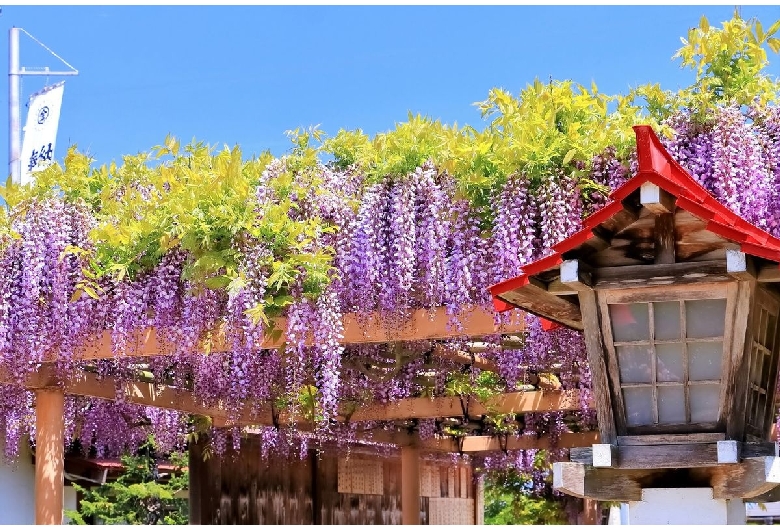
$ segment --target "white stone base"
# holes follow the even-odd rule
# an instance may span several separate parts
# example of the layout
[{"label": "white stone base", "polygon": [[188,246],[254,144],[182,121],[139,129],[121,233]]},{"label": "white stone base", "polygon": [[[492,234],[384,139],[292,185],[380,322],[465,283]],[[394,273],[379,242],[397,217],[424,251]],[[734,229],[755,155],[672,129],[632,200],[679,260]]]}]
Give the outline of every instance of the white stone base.
[{"label": "white stone base", "polygon": [[622,524],[639,525],[651,524],[658,525],[674,524],[731,525],[744,525],[746,521],[745,503],[740,499],[713,499],[713,488],[647,488],[642,490],[642,500],[627,503],[622,506],[621,520]]}]

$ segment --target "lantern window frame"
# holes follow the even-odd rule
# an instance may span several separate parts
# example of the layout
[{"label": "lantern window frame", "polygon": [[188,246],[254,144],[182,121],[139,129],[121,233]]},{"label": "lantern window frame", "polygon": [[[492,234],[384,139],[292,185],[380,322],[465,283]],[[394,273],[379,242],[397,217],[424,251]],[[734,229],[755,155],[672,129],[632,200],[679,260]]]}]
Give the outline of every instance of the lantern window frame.
[{"label": "lantern window frame", "polygon": [[[625,436],[668,433],[692,433],[725,432],[724,404],[728,397],[726,389],[732,367],[729,354],[733,346],[733,328],[736,303],[736,282],[719,282],[690,285],[669,285],[635,288],[607,289],[598,291],[598,310],[607,357],[607,370],[612,392],[612,405],[615,412],[615,427],[619,436]],[[652,308],[648,310],[649,335],[647,340],[624,342],[616,342],[613,337],[612,322],[609,311],[610,305],[625,304],[646,304],[651,307],[653,303],[676,302],[681,304],[680,338],[676,340],[654,340]],[[720,374],[719,380],[691,381],[686,367],[683,382],[658,384],[656,372],[657,354],[655,344],[683,344],[683,363],[688,364],[687,344],[711,342],[722,339]],[[685,302],[689,301],[726,299],[723,337],[686,338]],[[618,361],[617,347],[630,344],[650,346],[652,382],[644,384],[622,383],[620,377],[620,365]],[[716,421],[691,421],[690,386],[718,384],[718,408]],[[634,387],[652,387],[652,423],[629,426],[623,389]],[[684,391],[684,403],[687,421],[680,423],[659,423],[659,404],[657,388],[665,386],[682,386]]]}]

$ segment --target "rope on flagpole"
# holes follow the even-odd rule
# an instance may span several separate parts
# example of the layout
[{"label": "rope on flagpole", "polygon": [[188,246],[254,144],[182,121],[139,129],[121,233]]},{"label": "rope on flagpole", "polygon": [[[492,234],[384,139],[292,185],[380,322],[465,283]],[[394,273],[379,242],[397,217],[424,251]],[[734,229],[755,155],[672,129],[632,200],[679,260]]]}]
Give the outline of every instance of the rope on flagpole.
[{"label": "rope on flagpole", "polygon": [[32,35],[28,32],[22,28],[17,28],[19,29],[46,50],[76,73],[78,70],[66,61],[47,46],[37,39]]}]

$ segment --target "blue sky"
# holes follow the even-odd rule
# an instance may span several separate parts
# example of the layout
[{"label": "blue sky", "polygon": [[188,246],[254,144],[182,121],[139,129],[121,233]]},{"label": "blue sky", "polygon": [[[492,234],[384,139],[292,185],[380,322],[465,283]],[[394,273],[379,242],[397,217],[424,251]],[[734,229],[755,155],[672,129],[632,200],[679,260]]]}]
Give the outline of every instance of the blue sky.
[{"label": "blue sky", "polygon": [[[390,129],[410,111],[453,123],[483,126],[474,102],[485,99],[490,88],[498,86],[516,93],[535,78],[571,79],[588,85],[595,80],[601,92],[616,93],[646,82],[660,82],[666,89],[689,85],[693,76],[670,59],[690,27],[697,25],[702,14],[716,25],[732,16],[734,6],[646,6],[642,7],[578,6],[499,6],[489,7],[339,6],[154,7],[150,6],[3,6],[0,24],[6,50],[9,27],[23,27],[81,71],[79,77],[67,78],[56,155],[61,160],[68,145],[75,144],[103,163],[152,148],[170,133],[186,142],[194,138],[213,145],[239,144],[247,156],[268,149],[279,156],[291,146],[283,131],[317,124],[332,135],[342,128],[360,128],[370,134]],[[57,61],[25,35],[21,37],[21,65],[59,67]],[[780,16],[779,6],[742,6],[742,18],[758,17],[766,28]],[[44,85],[43,78],[25,77],[21,102]],[[2,105],[1,152],[7,169],[7,105]],[[773,56],[771,71],[780,76],[780,57]]]}]

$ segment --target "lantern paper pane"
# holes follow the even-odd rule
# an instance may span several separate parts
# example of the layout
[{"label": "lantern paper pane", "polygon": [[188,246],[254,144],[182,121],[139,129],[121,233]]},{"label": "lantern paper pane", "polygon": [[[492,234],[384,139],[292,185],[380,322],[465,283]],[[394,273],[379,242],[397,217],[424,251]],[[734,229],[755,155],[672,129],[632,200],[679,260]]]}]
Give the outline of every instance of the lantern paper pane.
[{"label": "lantern paper pane", "polygon": [[652,359],[650,346],[646,345],[632,345],[630,346],[618,346],[616,349],[620,374],[620,381],[623,383],[652,383]]},{"label": "lantern paper pane", "polygon": [[656,302],[653,307],[654,311],[654,324],[655,340],[674,340],[680,338],[680,302]]},{"label": "lantern paper pane", "polygon": [[702,385],[693,385],[689,386],[690,405],[691,413],[691,420],[694,422],[712,422],[717,421],[718,417],[719,396],[720,392],[720,385],[712,384],[706,384]]},{"label": "lantern paper pane", "polygon": [[686,334],[688,338],[722,337],[724,333],[725,323],[725,315],[726,299],[716,299],[714,300],[690,300],[685,302],[686,318]]},{"label": "lantern paper pane", "polygon": [[642,304],[611,304],[609,307],[610,318],[612,325],[614,340],[616,342],[623,342],[649,340],[649,317],[648,304],[640,303]]},{"label": "lantern paper pane", "polygon": [[682,423],[686,423],[685,402],[684,389],[682,385],[676,386],[659,386],[657,390],[658,394],[658,403],[659,423],[665,424]]},{"label": "lantern paper pane", "polygon": [[652,412],[653,408],[652,397],[652,387],[639,387],[637,388],[623,388],[627,420],[627,426],[649,425],[653,423]]},{"label": "lantern paper pane", "polygon": [[717,380],[721,378],[721,372],[723,352],[723,345],[721,340],[717,342],[695,343],[688,343],[689,367],[689,380],[693,381],[712,380]]},{"label": "lantern paper pane", "polygon": [[679,343],[673,344],[656,344],[657,365],[656,367],[657,381],[662,382],[684,382],[683,344]]}]

